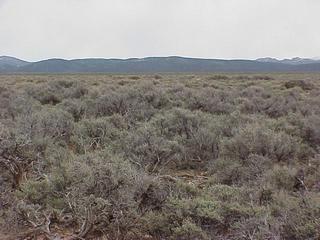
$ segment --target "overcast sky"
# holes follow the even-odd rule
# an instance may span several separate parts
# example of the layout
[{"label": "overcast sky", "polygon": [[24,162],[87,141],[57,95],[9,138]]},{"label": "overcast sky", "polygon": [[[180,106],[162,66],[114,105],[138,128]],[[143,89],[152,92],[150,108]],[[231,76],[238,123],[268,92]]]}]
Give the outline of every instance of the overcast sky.
[{"label": "overcast sky", "polygon": [[0,55],[7,55],[14,56],[28,60],[37,60],[54,57],[65,58],[79,58],[92,57],[119,58],[178,55],[183,56],[211,58],[247,58],[251,59],[268,56],[282,58],[298,56],[303,57],[311,57],[320,56],[320,0],[0,0]]}]

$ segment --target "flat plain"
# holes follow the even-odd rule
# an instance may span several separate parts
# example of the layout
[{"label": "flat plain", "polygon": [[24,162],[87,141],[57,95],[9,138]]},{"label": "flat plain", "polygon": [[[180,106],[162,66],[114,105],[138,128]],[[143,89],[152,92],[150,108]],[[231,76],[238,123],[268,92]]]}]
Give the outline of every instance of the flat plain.
[{"label": "flat plain", "polygon": [[320,237],[320,74],[222,74],[106,75],[102,74],[0,75],[0,239],[148,239],[316,239]]}]

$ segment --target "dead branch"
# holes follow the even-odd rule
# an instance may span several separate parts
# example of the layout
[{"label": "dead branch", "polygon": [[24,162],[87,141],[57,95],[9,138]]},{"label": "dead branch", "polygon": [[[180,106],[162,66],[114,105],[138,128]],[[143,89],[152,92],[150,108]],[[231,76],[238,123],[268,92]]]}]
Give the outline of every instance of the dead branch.
[{"label": "dead branch", "polygon": [[87,207],[89,208],[86,208],[86,217],[77,236],[74,237],[73,240],[80,239],[84,239],[88,233],[89,233],[93,226],[94,222],[94,216],[93,216],[91,207]]}]

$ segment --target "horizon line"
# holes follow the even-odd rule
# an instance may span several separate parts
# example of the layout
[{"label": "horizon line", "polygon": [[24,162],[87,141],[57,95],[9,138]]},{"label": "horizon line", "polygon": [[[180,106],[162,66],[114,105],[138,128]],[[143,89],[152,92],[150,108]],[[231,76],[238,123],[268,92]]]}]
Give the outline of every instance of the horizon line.
[{"label": "horizon line", "polygon": [[63,58],[57,57],[45,58],[38,60],[26,60],[23,58],[18,57],[11,55],[0,55],[0,58],[6,57],[13,58],[27,62],[32,63],[34,63],[49,60],[62,60],[66,61],[81,60],[95,59],[96,60],[124,60],[122,61],[129,60],[136,60],[152,58],[181,58],[190,59],[211,60],[239,60],[256,61],[260,59],[267,59],[280,61],[287,60],[301,59],[312,60],[316,60],[314,61],[320,60],[320,57],[302,57],[298,56],[285,58],[272,57],[268,56],[267,57],[249,58],[219,58],[197,57],[189,56],[177,55],[155,56],[133,57],[120,58],[113,57],[107,58],[109,57],[92,57],[70,58]]}]

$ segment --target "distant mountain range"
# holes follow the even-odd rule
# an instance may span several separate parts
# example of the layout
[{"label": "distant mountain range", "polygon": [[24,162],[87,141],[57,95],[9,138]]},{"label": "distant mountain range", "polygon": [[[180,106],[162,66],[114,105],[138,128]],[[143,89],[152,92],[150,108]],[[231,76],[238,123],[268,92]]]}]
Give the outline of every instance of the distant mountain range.
[{"label": "distant mountain range", "polygon": [[190,58],[171,56],[173,57],[152,57],[142,58],[120,59],[108,59],[96,58],[68,60],[60,59],[51,59],[35,62],[29,62],[9,56],[2,56],[0,59],[0,73],[153,73],[170,72],[174,73],[183,72],[192,72],[196,73],[203,72],[320,72],[320,60],[314,59],[297,58],[280,60],[273,58],[261,58],[254,60],[233,60],[211,59]]},{"label": "distant mountain range", "polygon": [[257,59],[257,61],[262,62],[266,62],[281,63],[294,65],[307,64],[320,63],[320,60],[315,58],[316,59],[303,58],[295,57],[297,58],[287,59],[279,60],[275,58],[261,58]]}]

